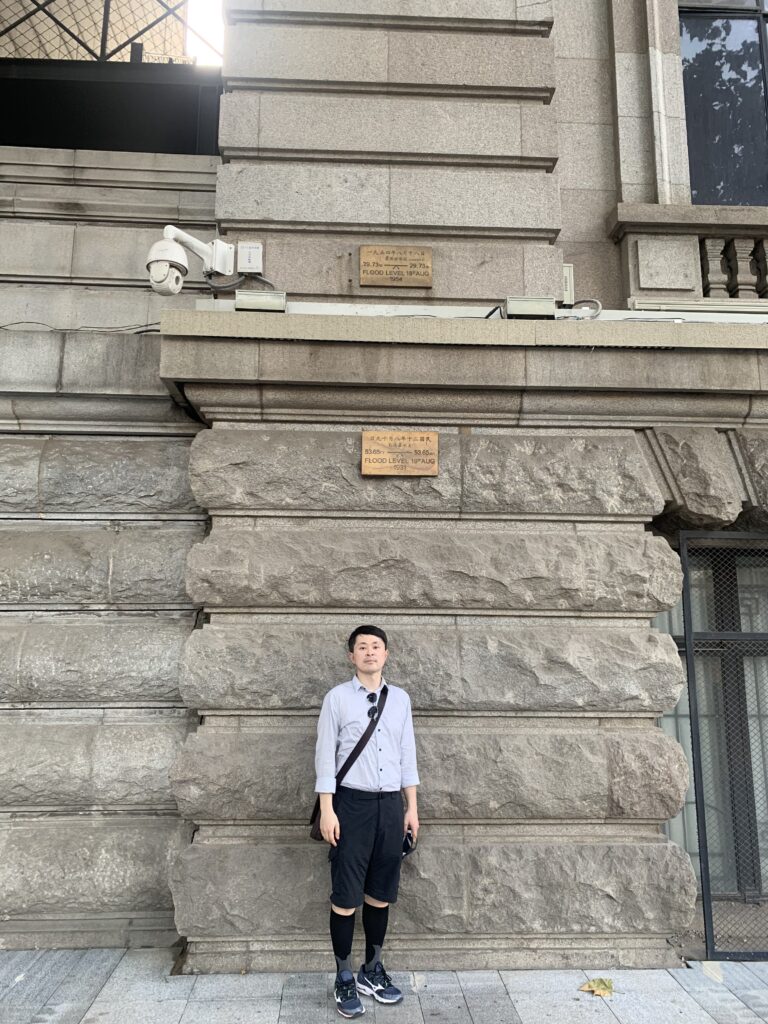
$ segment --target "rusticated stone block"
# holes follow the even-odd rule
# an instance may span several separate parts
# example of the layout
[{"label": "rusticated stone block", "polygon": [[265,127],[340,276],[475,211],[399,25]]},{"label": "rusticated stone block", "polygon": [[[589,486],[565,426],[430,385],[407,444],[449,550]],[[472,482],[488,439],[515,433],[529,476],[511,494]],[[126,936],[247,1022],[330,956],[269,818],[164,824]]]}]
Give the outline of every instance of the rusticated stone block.
[{"label": "rusticated stone block", "polygon": [[525,434],[513,432],[508,434],[486,434],[463,438],[463,478],[462,507],[464,511],[528,514],[575,514],[653,516],[663,508],[663,499],[634,435],[630,433],[573,435]]},{"label": "rusticated stone block", "polygon": [[360,473],[360,431],[212,430],[201,432],[194,443],[190,460],[190,472],[193,491],[205,508],[218,510],[237,509],[325,510],[458,512],[460,505],[460,462],[458,436],[445,434],[440,437],[440,475],[430,478],[363,478]]},{"label": "rusticated stone block", "polygon": [[119,617],[95,614],[80,617],[58,614],[32,619],[11,618],[7,614],[0,623],[0,695],[3,702],[14,703],[40,702],[89,703],[179,701],[178,683],[183,646],[194,625],[191,616],[179,617],[143,615]]},{"label": "rusticated stone block", "polygon": [[188,604],[189,600],[184,589],[184,559],[191,545],[203,535],[203,524],[165,523],[77,525],[58,522],[34,523],[20,522],[0,528],[0,605],[39,604],[89,605]]},{"label": "rusticated stone block", "polygon": [[[609,731],[586,725],[555,723],[548,729],[510,719],[445,720],[416,718],[416,732],[420,774],[420,812],[425,819],[597,819],[631,817],[665,820],[677,813],[684,799],[689,774],[680,745],[654,728]],[[172,770],[173,790],[183,817],[197,821],[255,820],[302,820],[313,800],[314,721],[268,717],[242,728],[205,726],[189,736]]]},{"label": "rusticated stone block", "polygon": [[189,441],[172,438],[128,437],[7,437],[0,439],[0,511],[31,513],[71,512],[76,513],[100,512],[133,513],[199,511],[189,488],[188,477]]},{"label": "rusticated stone block", "polygon": [[[459,624],[422,618],[417,623],[392,622],[378,615],[375,621],[388,631],[390,646],[387,676],[408,689],[414,708],[477,711],[648,711],[660,714],[677,703],[684,680],[680,657],[672,637],[645,629],[564,625],[556,619],[535,626],[491,618]],[[297,617],[291,622],[274,622],[270,617],[230,624],[218,617],[188,637],[180,686],[187,706],[197,709],[319,709],[325,690],[353,673],[345,656],[347,635],[361,622],[359,618],[343,620]]]},{"label": "rusticated stone block", "polygon": [[510,514],[552,514],[653,516],[662,510],[663,499],[633,433],[573,435],[534,434],[520,431],[462,436],[442,432],[440,439],[440,476],[433,478],[374,478],[360,476],[360,432],[345,431],[275,430],[256,428],[247,430],[203,431],[194,440],[190,465],[193,489],[202,506],[220,511],[258,509],[459,512]]},{"label": "rusticated stone block", "polygon": [[746,517],[750,526],[763,529],[768,522],[768,432],[753,430],[743,430],[736,433],[737,439],[757,502],[757,507],[749,510]]},{"label": "rusticated stone block", "polygon": [[407,528],[356,521],[316,521],[311,524],[254,522],[251,529],[215,526],[210,536],[190,551],[186,586],[193,601],[214,607],[411,608],[458,610],[539,609],[654,612],[670,606],[678,599],[682,577],[678,558],[665,541],[638,530],[602,530],[550,524],[511,524],[419,523]]},{"label": "rusticated stone block", "polygon": [[38,820],[7,822],[0,825],[0,890],[3,894],[0,920],[7,921],[32,915],[152,911],[165,910],[172,905],[167,879],[170,866],[190,840],[191,828],[174,818],[51,818]]},{"label": "rusticated stone block", "polygon": [[[424,828],[419,850],[404,866],[394,930],[396,934],[576,934],[597,932],[619,935],[635,933],[671,934],[686,927],[695,908],[696,882],[688,855],[668,842],[621,843],[578,843],[494,841],[473,836],[467,841],[443,835],[431,838],[429,828]],[[326,845],[310,843],[257,842],[254,829],[254,841],[226,842],[216,841],[196,842],[183,852],[172,868],[171,883],[179,933],[196,937],[287,936],[326,931],[329,884]]]},{"label": "rusticated stone block", "polygon": [[691,526],[727,525],[733,522],[741,512],[743,486],[739,480],[737,468],[725,436],[712,428],[684,427],[657,427],[654,432],[670,470],[673,484],[681,502],[680,516]]},{"label": "rusticated stone block", "polygon": [[189,728],[190,720],[186,712],[141,710],[102,712],[72,711],[4,712],[0,719],[0,808],[49,807],[134,806],[173,805],[168,772]]}]

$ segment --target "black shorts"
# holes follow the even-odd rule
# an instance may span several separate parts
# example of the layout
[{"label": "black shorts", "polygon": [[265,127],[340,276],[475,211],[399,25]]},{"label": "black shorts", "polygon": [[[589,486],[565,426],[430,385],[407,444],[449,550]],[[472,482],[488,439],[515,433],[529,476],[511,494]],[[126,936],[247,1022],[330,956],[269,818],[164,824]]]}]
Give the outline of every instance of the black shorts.
[{"label": "black shorts", "polygon": [[361,906],[365,894],[381,902],[394,903],[397,898],[402,858],[404,811],[401,792],[365,792],[339,786],[334,798],[334,808],[340,822],[340,838],[336,847],[331,847],[328,854],[331,867],[332,892],[330,898],[334,905],[344,909]]}]

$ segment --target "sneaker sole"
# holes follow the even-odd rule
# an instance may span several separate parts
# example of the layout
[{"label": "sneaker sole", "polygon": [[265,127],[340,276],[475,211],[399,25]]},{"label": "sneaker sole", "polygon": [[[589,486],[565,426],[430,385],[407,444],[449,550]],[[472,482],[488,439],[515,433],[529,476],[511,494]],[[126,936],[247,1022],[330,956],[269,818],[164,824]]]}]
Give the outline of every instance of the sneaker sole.
[{"label": "sneaker sole", "polygon": [[339,1015],[346,1019],[354,1019],[361,1016],[365,1013],[365,1008],[362,1006],[361,1011],[354,1013],[347,1013],[342,1010],[337,1003],[336,1008]]}]

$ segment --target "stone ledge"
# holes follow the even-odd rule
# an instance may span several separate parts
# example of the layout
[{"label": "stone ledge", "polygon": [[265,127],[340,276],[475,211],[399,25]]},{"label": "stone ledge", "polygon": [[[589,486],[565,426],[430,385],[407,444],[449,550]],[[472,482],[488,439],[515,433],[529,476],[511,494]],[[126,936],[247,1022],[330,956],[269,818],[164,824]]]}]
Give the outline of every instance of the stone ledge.
[{"label": "stone ledge", "polygon": [[[593,969],[596,963],[603,968],[637,968],[680,967],[680,957],[664,937],[638,935],[630,938],[600,934],[585,936],[492,934],[485,938],[467,934],[444,936],[431,932],[405,936],[397,934],[394,924],[387,934],[387,963],[395,970],[456,970]],[[270,940],[192,939],[188,945],[182,973],[190,974],[306,971],[327,955],[328,935],[319,931],[298,940],[281,936],[279,949]]]},{"label": "stone ledge", "polygon": [[537,34],[549,35],[554,18],[551,0],[540,0],[535,4],[518,0],[475,0],[470,9],[459,0],[389,0],[293,0],[227,0],[226,9],[229,24],[265,20],[332,23],[381,24],[391,27],[453,28],[466,31],[507,31],[524,30]]},{"label": "stone ledge", "polygon": [[607,233],[615,241],[619,241],[627,234],[671,234],[694,235],[707,234],[746,235],[759,234],[768,235],[768,207],[687,205],[666,205],[631,203],[621,203],[612,211],[606,222]]},{"label": "stone ledge", "polygon": [[[554,347],[558,348],[711,349],[734,350],[734,355],[745,349],[763,350],[768,348],[768,324],[741,324],[735,338],[733,325],[717,323],[683,323],[624,321],[594,321],[590,322],[463,319],[433,319],[413,316],[387,317],[167,310],[162,313],[161,328],[165,343],[173,344],[178,338],[204,345],[205,339],[248,340],[255,346],[258,341],[323,342],[338,344],[361,343],[366,344],[472,346],[517,348]],[[665,358],[661,353],[653,353],[652,359]]]},{"label": "stone ledge", "polygon": [[0,149],[0,181],[111,187],[173,188],[214,193],[216,184],[216,173],[220,162],[219,157],[170,154],[18,147],[3,145]]},{"label": "stone ledge", "polygon": [[41,915],[27,918],[14,918],[8,921],[0,920],[0,950],[115,948],[165,947],[175,945],[179,940],[171,910],[155,912],[129,912],[123,915],[111,913],[99,914],[68,913],[62,917]]}]

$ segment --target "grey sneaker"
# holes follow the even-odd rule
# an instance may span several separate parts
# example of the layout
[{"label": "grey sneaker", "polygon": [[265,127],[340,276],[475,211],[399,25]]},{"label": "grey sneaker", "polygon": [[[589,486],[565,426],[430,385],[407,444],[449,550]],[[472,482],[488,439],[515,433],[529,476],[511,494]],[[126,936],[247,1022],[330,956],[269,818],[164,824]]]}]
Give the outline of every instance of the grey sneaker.
[{"label": "grey sneaker", "polygon": [[365,1010],[357,994],[357,990],[354,975],[350,970],[343,970],[337,974],[335,984],[335,1000],[338,1013],[344,1018],[353,1019],[364,1014]]},{"label": "grey sneaker", "polygon": [[372,971],[366,971],[364,963],[361,967],[357,979],[357,988],[361,993],[372,996],[376,1001],[386,1004],[394,1004],[402,1000],[403,996],[402,992],[393,985],[381,962],[377,960]]}]

